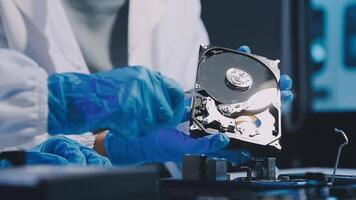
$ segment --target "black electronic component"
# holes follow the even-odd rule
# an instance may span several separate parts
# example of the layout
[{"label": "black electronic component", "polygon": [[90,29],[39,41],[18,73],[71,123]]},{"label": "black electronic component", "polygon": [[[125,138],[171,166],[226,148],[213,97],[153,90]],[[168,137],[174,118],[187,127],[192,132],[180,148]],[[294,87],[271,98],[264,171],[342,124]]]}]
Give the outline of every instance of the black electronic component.
[{"label": "black electronic component", "polygon": [[230,180],[230,177],[228,173],[227,175],[228,165],[227,160],[223,158],[209,158],[207,161],[207,179],[211,181],[223,181]]},{"label": "black electronic component", "polygon": [[208,158],[204,155],[185,155],[183,159],[183,180],[193,180],[198,181],[196,180],[217,181],[217,180],[224,181],[229,180],[229,176],[227,173],[228,166],[227,165],[227,160],[223,158]]},{"label": "black electronic component", "polygon": [[254,158],[248,163],[244,165],[239,167],[239,170],[244,171],[246,171],[247,175],[247,176],[241,179],[245,180],[249,180],[247,181],[256,180],[276,180],[276,159],[273,157],[264,157],[260,158]]},{"label": "black electronic component", "polygon": [[188,155],[183,157],[183,179],[186,180],[205,180],[207,175],[207,168],[206,163],[207,157],[203,155]]}]

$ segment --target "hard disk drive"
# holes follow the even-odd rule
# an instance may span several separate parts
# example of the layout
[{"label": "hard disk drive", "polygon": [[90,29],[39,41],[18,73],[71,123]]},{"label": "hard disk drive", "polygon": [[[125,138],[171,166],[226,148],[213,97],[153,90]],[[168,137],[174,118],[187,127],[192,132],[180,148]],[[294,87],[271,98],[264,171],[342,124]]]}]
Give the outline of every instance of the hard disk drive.
[{"label": "hard disk drive", "polygon": [[252,54],[248,54],[225,48],[206,46],[201,46],[199,54],[198,66],[194,91],[190,125],[189,129],[192,137],[197,137],[218,132],[223,132],[231,139],[230,148],[239,147],[239,148],[249,146],[249,150],[261,147],[279,151],[281,146],[279,141],[281,137],[281,105],[280,92],[278,84],[280,77],[280,71],[278,67],[279,60],[270,60],[264,57]]}]

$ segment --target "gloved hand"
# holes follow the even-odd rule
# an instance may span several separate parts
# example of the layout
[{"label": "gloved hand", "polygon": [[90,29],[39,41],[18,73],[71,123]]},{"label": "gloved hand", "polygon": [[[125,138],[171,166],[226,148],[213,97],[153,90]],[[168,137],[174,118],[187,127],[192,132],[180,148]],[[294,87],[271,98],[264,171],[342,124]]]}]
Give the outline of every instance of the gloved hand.
[{"label": "gloved hand", "polygon": [[[31,165],[70,165],[68,164],[75,165],[84,166],[88,165],[105,166],[111,166],[111,163],[109,159],[105,157],[100,155],[92,149],[85,146],[75,141],[65,137],[61,136],[57,136],[51,138],[47,140],[35,147],[26,151],[26,164]],[[11,166],[11,163],[6,160],[2,160],[0,163],[0,167],[6,167]]]},{"label": "gloved hand", "polygon": [[[63,136],[56,136],[50,138],[42,143],[29,150],[31,151],[51,154],[59,156],[63,158],[70,164],[85,166],[87,165],[106,166],[111,166],[111,163],[108,158],[100,155],[94,150],[78,142]],[[28,160],[35,163],[37,162],[36,157],[33,161]]]},{"label": "gloved hand", "polygon": [[[292,80],[288,75],[284,74],[283,73],[280,77],[279,85],[281,92],[281,100],[283,104],[290,103],[291,103],[294,97],[293,93],[290,90],[292,86]],[[251,53],[251,48],[245,45],[239,47],[238,51],[246,53]]]},{"label": "gloved hand", "polygon": [[[229,143],[229,139],[226,135],[219,133],[195,139],[175,129],[165,128],[151,132],[153,133],[146,135],[148,136],[132,139],[128,139],[120,137],[116,137],[111,133],[107,134],[104,141],[104,146],[108,157],[114,165],[133,165],[149,163],[165,162],[169,161],[182,162],[182,157],[186,154],[202,154],[214,156],[225,157],[225,152],[221,150]],[[227,159],[238,164],[242,164],[250,160],[250,154],[242,150],[228,153]]]},{"label": "gloved hand", "polygon": [[174,127],[181,121],[184,110],[184,93],[181,87],[174,81],[158,73],[142,67],[134,66],[136,67],[125,67],[91,75],[75,73],[70,73],[54,74],[50,76],[48,81],[49,95],[48,101],[49,109],[48,132],[51,134],[76,134],[103,129],[116,130],[121,131],[113,134],[119,134],[128,138],[132,138],[143,135],[155,129],[163,127]]}]

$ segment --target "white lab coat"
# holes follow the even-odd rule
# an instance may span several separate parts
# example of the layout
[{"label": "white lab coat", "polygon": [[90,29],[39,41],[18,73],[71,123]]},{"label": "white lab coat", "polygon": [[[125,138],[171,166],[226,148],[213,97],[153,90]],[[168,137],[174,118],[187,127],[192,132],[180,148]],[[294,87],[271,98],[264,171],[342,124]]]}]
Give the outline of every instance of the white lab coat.
[{"label": "white lab coat", "polygon": [[[88,73],[88,69],[67,17],[59,0],[0,0],[0,149],[5,147],[23,144],[35,135],[46,133],[47,128],[47,76],[56,72],[79,72]],[[195,78],[195,74],[199,45],[208,43],[207,33],[200,18],[200,0],[130,0],[129,12],[128,43],[128,59],[129,65],[141,65],[160,72],[178,81],[186,90],[192,88]]]}]

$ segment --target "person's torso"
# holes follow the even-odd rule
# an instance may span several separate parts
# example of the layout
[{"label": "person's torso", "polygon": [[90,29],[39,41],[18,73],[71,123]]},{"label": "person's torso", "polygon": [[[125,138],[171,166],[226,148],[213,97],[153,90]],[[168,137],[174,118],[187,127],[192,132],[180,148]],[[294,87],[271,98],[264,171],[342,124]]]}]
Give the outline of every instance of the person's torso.
[{"label": "person's torso", "polygon": [[67,14],[70,23],[89,69],[91,72],[95,72],[108,70],[114,67],[123,66],[127,65],[127,55],[128,47],[127,49],[128,15],[128,0],[104,0],[100,1],[94,0],[67,0],[62,1],[64,9]]},{"label": "person's torso", "polygon": [[[200,0],[129,0],[127,52],[128,66],[139,65],[158,71],[180,83],[187,90],[192,88],[194,84],[199,46],[201,44],[208,44],[207,34],[200,18]],[[90,57],[92,65],[108,67],[115,66],[115,62],[110,61],[117,56],[107,56],[114,51],[108,49],[108,39],[100,49],[106,49],[106,58],[96,64],[97,60],[102,59],[100,55],[92,52],[97,51],[94,47],[87,53],[83,53],[82,46],[91,43],[85,36],[81,37],[75,34],[71,24],[68,19],[70,18],[63,6],[64,2],[59,0],[25,0],[15,0],[11,1],[0,1],[0,16],[4,25],[0,29],[6,30],[4,36],[10,48],[24,54],[33,60],[49,74],[65,72],[75,72],[88,73],[87,61]],[[106,33],[112,34],[111,30],[116,13],[108,22]],[[123,0],[113,0],[118,8],[118,2]],[[80,38],[82,45],[77,44]],[[104,2],[95,0],[87,0],[98,2]],[[85,60],[83,54],[87,54]],[[123,46],[114,44],[117,47]],[[93,57],[100,57],[99,59]]]}]

